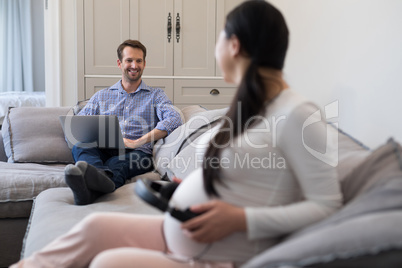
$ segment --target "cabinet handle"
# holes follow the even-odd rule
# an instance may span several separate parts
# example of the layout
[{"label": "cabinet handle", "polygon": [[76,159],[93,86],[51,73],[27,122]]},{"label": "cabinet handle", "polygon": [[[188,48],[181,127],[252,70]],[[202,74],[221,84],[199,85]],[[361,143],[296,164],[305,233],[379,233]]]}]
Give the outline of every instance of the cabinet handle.
[{"label": "cabinet handle", "polygon": [[220,93],[218,89],[213,89],[210,91],[210,95],[215,96],[219,95]]},{"label": "cabinet handle", "polygon": [[176,20],[176,38],[178,44],[180,37],[180,18],[179,13],[177,13]]},{"label": "cabinet handle", "polygon": [[172,26],[171,17],[172,19],[170,11],[168,16],[167,31],[167,37],[169,44],[171,39]]}]

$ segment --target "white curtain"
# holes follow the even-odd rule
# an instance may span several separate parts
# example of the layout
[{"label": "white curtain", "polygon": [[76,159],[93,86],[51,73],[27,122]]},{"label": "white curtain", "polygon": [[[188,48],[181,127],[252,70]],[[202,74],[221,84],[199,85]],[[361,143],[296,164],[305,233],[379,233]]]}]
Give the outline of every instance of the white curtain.
[{"label": "white curtain", "polygon": [[0,0],[0,86],[0,92],[13,91],[21,91],[32,92],[33,90],[32,51],[32,31],[31,27],[32,23],[31,18],[31,0]]}]

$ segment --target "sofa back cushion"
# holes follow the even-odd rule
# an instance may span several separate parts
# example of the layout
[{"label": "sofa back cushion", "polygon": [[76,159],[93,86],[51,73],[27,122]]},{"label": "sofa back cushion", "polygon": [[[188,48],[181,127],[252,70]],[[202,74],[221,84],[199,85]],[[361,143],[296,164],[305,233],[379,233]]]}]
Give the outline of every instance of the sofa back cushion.
[{"label": "sofa back cushion", "polygon": [[70,107],[20,107],[10,109],[3,123],[2,132],[5,150],[9,162],[51,163],[72,163],[73,159],[70,150],[67,145],[59,119],[59,115],[65,115],[70,111]]},{"label": "sofa back cushion", "polygon": [[338,132],[338,164],[337,168],[339,180],[340,180],[341,184],[345,184],[345,179],[350,172],[366,159],[367,156],[371,153],[370,149],[361,142],[346,133],[342,130],[337,128],[331,124],[329,126],[335,128]]}]

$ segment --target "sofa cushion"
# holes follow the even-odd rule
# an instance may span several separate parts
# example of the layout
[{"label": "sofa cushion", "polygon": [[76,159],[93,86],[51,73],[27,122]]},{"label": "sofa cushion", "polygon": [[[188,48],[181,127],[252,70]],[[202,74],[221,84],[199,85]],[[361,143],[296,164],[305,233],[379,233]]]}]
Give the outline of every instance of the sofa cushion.
[{"label": "sofa cushion", "polygon": [[43,192],[36,198],[24,242],[22,253],[22,257],[28,257],[34,252],[42,248],[60,235],[65,233],[86,216],[95,212],[118,212],[142,214],[154,214],[159,215],[162,213],[144,202],[134,194],[134,188],[135,182],[124,186],[118,189],[114,192],[103,196],[96,200],[96,202],[85,206],[75,206],[72,191],[68,188],[49,189]]},{"label": "sofa cushion", "polygon": [[338,131],[338,164],[337,169],[340,182],[342,183],[348,174],[356,167],[362,162],[364,161],[367,156],[371,153],[370,149],[361,142],[356,139],[342,130],[336,127],[332,124],[329,124],[329,127],[332,127]]},{"label": "sofa cushion", "polygon": [[40,192],[46,189],[56,187],[65,187],[66,185],[64,181],[64,169],[65,165],[44,165],[33,163],[14,163],[0,162],[0,189],[1,187],[0,196],[0,204],[9,202],[30,201],[34,199]]},{"label": "sofa cushion", "polygon": [[2,129],[5,151],[9,162],[53,163],[73,163],[73,158],[65,140],[62,128],[59,122],[59,116],[67,114],[71,109],[68,107],[57,107],[53,108],[45,107],[21,107],[10,109],[7,115]]},{"label": "sofa cushion", "polygon": [[351,187],[345,193],[346,200],[350,201],[342,209],[330,217],[316,224],[297,232],[285,239],[285,241],[257,256],[247,263],[246,267],[279,267],[283,265],[289,265],[297,267],[303,267],[309,265],[319,264],[318,267],[325,267],[324,264],[333,261],[353,258],[370,255],[389,250],[402,249],[402,229],[398,227],[402,225],[402,195],[401,146],[392,140],[390,140],[371,154],[350,173],[344,179],[342,186],[345,192],[345,187]]}]

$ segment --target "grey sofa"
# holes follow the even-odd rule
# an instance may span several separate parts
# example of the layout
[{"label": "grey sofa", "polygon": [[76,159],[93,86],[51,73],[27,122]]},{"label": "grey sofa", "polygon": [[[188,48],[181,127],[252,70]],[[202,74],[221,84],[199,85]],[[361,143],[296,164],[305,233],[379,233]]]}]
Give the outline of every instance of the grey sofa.
[{"label": "grey sofa", "polygon": [[[19,150],[25,148],[26,151],[33,150],[40,151],[40,145],[36,148],[32,138],[30,145],[21,143],[14,152],[18,161],[9,160],[7,156],[3,140],[3,134],[8,135],[7,130],[9,124],[4,121],[0,135],[0,221],[0,267],[5,267],[19,258],[19,252],[22,246],[22,242],[31,211],[33,200],[41,191],[53,187],[65,187],[63,175],[64,164],[48,163],[39,163],[38,161],[26,162],[30,159],[18,159]],[[46,121],[56,109],[49,109],[42,115],[38,117],[31,114],[24,114],[24,119],[31,120],[32,124],[27,124],[27,120],[17,120],[16,128],[24,128],[23,132],[27,137],[31,136],[35,136],[34,132],[43,127],[39,122],[41,117],[45,123],[54,125],[56,120]],[[67,113],[68,109],[63,108],[59,108],[57,113]],[[21,137],[18,137],[19,133],[15,133],[16,136],[11,137],[17,141],[21,141]],[[33,117],[36,117],[36,121],[32,121]]]},{"label": "grey sofa", "polygon": [[[402,255],[400,250],[402,246],[402,176],[401,147],[393,139],[372,151],[357,141],[329,124],[328,131],[337,131],[339,146],[338,159],[338,172],[345,200],[345,206],[332,216],[325,220],[282,238],[281,242],[247,262],[243,267],[402,267]],[[1,205],[8,206],[9,210],[1,210],[1,226],[7,226],[4,232],[7,236],[6,243],[2,244],[0,256],[1,266],[16,260],[15,254],[22,248],[21,255],[25,257],[40,249],[56,237],[64,233],[85,216],[98,211],[117,211],[131,213],[156,214],[160,212],[147,205],[134,194],[135,177],[113,193],[103,196],[93,204],[85,206],[74,206],[72,193],[63,183],[63,169],[66,164],[44,163],[8,163],[2,162],[0,166],[3,175],[3,166],[11,176],[10,181],[14,181],[14,188],[10,186],[8,192],[13,188],[16,193],[30,190],[31,197],[8,198],[1,201]],[[184,118],[186,123],[164,139],[157,142],[154,149],[154,157],[155,171],[144,175],[152,179],[159,179],[174,174],[183,178],[201,163],[197,162],[196,148],[202,138],[203,131],[196,130],[201,126],[224,114],[225,110],[204,111],[198,107],[182,108]],[[26,179],[25,184],[19,182],[26,173],[31,174],[39,170],[35,184],[33,178]],[[13,259],[6,258],[3,252],[7,251],[14,242]],[[192,134],[192,140],[182,145],[182,140]],[[179,164],[183,159],[186,163],[185,169]],[[5,180],[7,176],[0,175],[0,183]],[[69,109],[59,107],[65,114]],[[52,171],[54,175],[51,179],[47,177]],[[14,159],[19,155],[16,147]],[[5,159],[4,154],[0,153],[1,159]],[[46,181],[53,181],[40,186]]]},{"label": "grey sofa", "polygon": [[[0,267],[7,267],[20,258],[24,237],[26,232],[30,216],[34,214],[32,208],[36,198],[40,193],[48,189],[60,188],[70,194],[71,194],[64,181],[64,168],[66,164],[73,163],[71,152],[66,143],[59,120],[60,115],[72,114],[82,108],[82,103],[74,107],[56,107],[52,108],[34,107],[22,107],[10,109],[3,123],[0,134]],[[182,108],[181,113],[183,121],[188,121],[196,114],[206,110],[202,107],[195,105]],[[204,123],[206,119],[198,120],[191,119],[190,126],[195,127]],[[152,172],[145,175],[151,179],[160,179],[160,173]],[[225,110],[216,110],[208,113],[207,119],[213,116],[222,114]],[[80,209],[76,206],[71,206],[74,212],[72,219],[77,219]],[[70,226],[67,219],[63,224],[52,225],[54,229],[63,230],[62,225]],[[107,210],[105,204],[101,203],[98,207],[100,211]],[[122,200],[117,202],[119,208],[114,207],[110,210],[120,210]],[[138,208],[139,212],[147,210],[149,206]],[[35,205],[36,210],[40,211],[41,206]],[[134,182],[137,178],[133,178],[126,183]],[[47,241],[45,237],[36,241]],[[119,195],[118,191],[110,196]],[[46,236],[51,238],[51,232]]]}]

